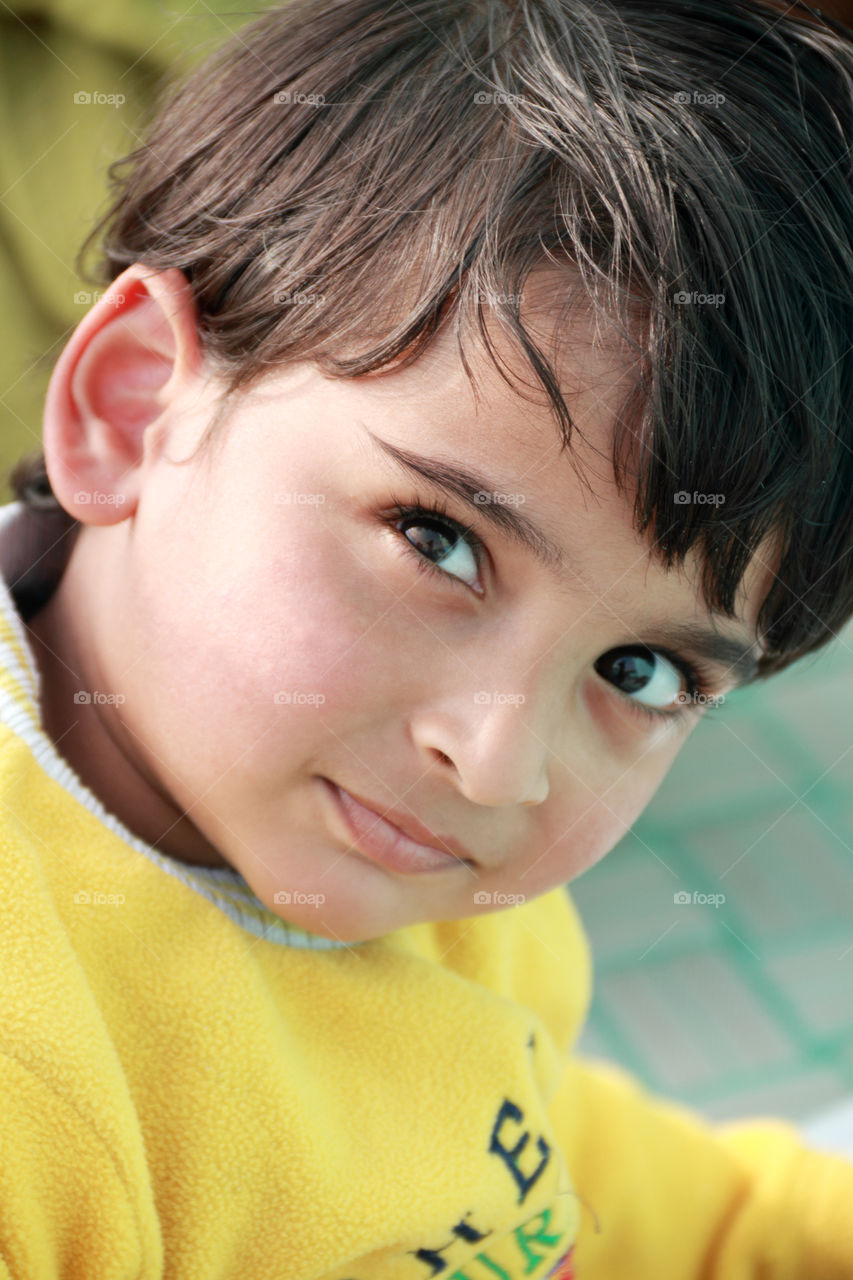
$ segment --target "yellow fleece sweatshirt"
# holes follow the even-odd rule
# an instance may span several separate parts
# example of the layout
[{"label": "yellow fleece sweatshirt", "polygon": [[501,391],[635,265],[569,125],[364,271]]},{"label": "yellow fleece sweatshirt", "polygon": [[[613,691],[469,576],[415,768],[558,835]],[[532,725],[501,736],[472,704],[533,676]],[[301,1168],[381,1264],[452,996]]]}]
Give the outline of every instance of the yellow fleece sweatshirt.
[{"label": "yellow fleece sweatshirt", "polygon": [[357,944],[337,944],[288,927],[262,905],[236,873],[185,866],[147,846],[110,814],[59,756],[39,725],[39,675],[16,602],[27,570],[49,544],[33,514],[16,502],[0,509],[0,1277],[18,1280],[535,1280],[849,1280],[853,1275],[853,1164],[803,1147],[792,1125],[768,1119],[713,1128],[687,1109],[652,1097],[619,1068],[568,1057],[589,1006],[591,969],[587,942],[570,896],[561,888],[510,910],[447,923],[425,923]]}]

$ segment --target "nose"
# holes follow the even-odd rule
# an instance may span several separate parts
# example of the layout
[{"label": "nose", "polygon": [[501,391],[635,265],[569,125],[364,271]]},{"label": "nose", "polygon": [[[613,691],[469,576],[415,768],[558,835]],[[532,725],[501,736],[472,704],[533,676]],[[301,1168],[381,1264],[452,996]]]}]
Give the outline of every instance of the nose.
[{"label": "nose", "polygon": [[540,805],[549,795],[549,768],[555,759],[545,715],[531,716],[527,694],[490,688],[467,693],[459,692],[443,711],[433,707],[419,716],[413,725],[413,736],[421,751],[435,768],[436,760],[442,768],[455,770],[458,786],[471,801],[487,806]]}]

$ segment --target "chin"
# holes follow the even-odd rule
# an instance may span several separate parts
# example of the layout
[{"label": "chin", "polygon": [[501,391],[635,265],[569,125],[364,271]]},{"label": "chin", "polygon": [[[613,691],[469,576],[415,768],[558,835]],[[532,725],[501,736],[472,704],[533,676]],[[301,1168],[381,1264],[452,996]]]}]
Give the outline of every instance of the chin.
[{"label": "chin", "polygon": [[396,884],[386,872],[360,859],[347,858],[332,850],[331,858],[309,857],[281,869],[263,864],[249,868],[242,873],[254,892],[267,908],[288,925],[334,942],[355,943],[376,939],[409,923],[412,903],[405,899],[406,884]]}]

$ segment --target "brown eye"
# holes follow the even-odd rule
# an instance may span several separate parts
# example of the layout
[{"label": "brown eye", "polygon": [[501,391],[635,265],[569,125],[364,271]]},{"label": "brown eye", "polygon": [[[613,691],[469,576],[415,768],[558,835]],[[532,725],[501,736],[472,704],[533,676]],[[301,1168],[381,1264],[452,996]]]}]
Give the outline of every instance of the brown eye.
[{"label": "brown eye", "polygon": [[397,506],[392,524],[404,538],[404,544],[417,558],[417,567],[444,577],[481,594],[483,589],[478,586],[478,574],[483,553],[482,544],[470,529],[465,529],[450,517],[435,509],[413,506]]},{"label": "brown eye", "polygon": [[678,695],[691,692],[694,687],[688,663],[683,666],[653,649],[640,644],[611,649],[594,663],[596,672],[619,689],[641,713],[668,718],[682,714],[685,708],[685,699]]}]

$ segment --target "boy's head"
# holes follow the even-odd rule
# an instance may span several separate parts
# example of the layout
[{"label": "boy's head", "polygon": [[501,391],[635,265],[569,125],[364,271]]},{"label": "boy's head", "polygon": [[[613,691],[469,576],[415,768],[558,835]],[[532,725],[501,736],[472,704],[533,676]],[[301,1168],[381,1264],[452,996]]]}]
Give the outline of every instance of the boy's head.
[{"label": "boy's head", "polygon": [[[476,914],[568,881],[609,850],[648,802],[692,727],[714,698],[820,648],[853,613],[853,434],[851,426],[853,50],[830,26],[735,0],[485,3],[296,0],[259,18],[170,97],[131,163],[105,219],[100,299],[73,334],[55,369],[45,409],[44,450],[52,491],[80,531],[56,594],[29,622],[43,669],[45,724],[86,783],[141,836],[182,860],[235,867],[270,907],[307,930],[352,941],[415,922]],[[427,825],[459,855],[444,869],[419,875],[387,870],[356,853],[329,782]],[[561,566],[519,538],[534,527],[560,551]],[[73,702],[80,687],[120,694],[124,701]],[[423,458],[441,463],[452,494],[425,476]],[[717,633],[717,657],[694,638],[689,627]],[[468,473],[469,505],[449,467]]]}]

